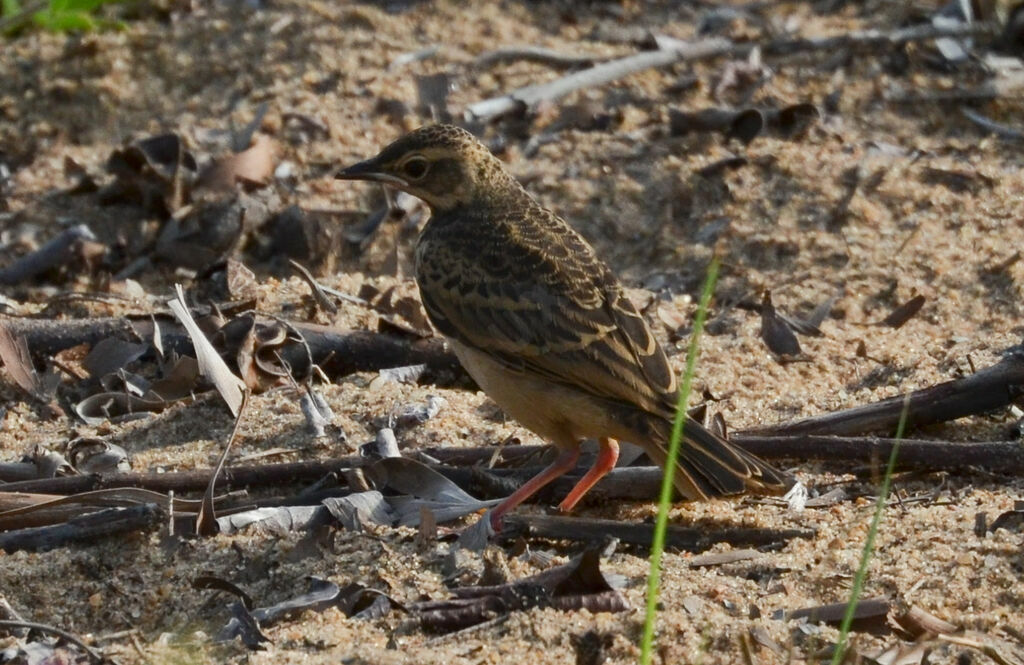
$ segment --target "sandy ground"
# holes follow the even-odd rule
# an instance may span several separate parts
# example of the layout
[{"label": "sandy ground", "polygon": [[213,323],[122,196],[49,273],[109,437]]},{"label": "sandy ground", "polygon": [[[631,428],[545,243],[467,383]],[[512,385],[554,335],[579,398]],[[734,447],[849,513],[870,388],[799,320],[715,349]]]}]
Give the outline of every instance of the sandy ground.
[{"label": "sandy ground", "polygon": [[[552,137],[534,150],[512,135],[500,156],[538,198],[572,222],[650,308],[651,320],[681,370],[688,337],[673,335],[680,321],[688,325],[703,274],[716,244],[726,261],[697,375],[733,429],[786,420],[871,401],[959,376],[992,363],[1020,339],[1023,263],[1008,261],[1024,243],[1020,146],[981,133],[949,105],[885,103],[887,93],[954,89],[981,82],[978,66],[935,67],[925,46],[768,59],[760,69],[723,61],[640,73],[542,109],[527,131]],[[368,186],[333,181],[331,169],[364,157],[417,124],[415,76],[445,72],[453,77],[450,110],[561,74],[545,66],[523,62],[474,70],[473,58],[496,46],[529,44],[599,57],[635,51],[622,37],[644,29],[687,40],[706,10],[665,3],[396,3],[386,6],[285,0],[252,7],[233,5],[128,21],[127,30],[76,38],[33,34],[5,44],[0,64],[0,159],[13,171],[0,212],[0,262],[8,263],[73,221],[88,223],[104,243],[141,242],[157,225],[133,210],[59,193],[72,184],[65,158],[99,174],[111,151],[130,139],[173,130],[208,155],[217,132],[250,121],[261,102],[269,106],[260,130],[277,140],[296,177],[273,184],[277,201],[310,209],[369,210],[381,195]],[[300,536],[232,535],[168,546],[159,535],[44,553],[2,555],[0,592],[24,616],[91,637],[122,662],[579,663],[575,639],[590,630],[606,636],[605,663],[632,663],[637,659],[647,565],[644,551],[621,548],[603,566],[626,577],[631,612],[619,614],[535,610],[451,639],[425,634],[397,613],[375,621],[351,621],[335,610],[307,614],[266,630],[273,643],[262,653],[209,645],[209,637],[226,618],[226,599],[190,587],[195,575],[211,573],[234,580],[265,605],[304,591],[307,574],[382,588],[403,601],[444,597],[445,544],[423,551],[406,528],[360,534],[340,531],[319,548],[298,547]],[[666,554],[656,663],[742,663],[741,639],[755,628],[781,645],[781,654],[754,643],[754,663],[817,661],[836,629],[774,620],[773,612],[846,600],[874,506],[864,497],[799,514],[757,501],[676,506],[673,523],[815,527],[819,535],[745,562],[691,570],[686,551]],[[918,606],[964,629],[1005,641],[1004,652],[1023,658],[1024,574],[1020,532],[973,533],[975,513],[1004,513],[1024,489],[1021,479],[981,473],[898,476],[894,488],[902,497],[931,497],[886,509],[864,595]],[[503,420],[484,395],[434,387],[370,386],[371,375],[355,375],[323,389],[346,436],[310,440],[294,397],[281,390],[256,397],[256,414],[241,430],[236,456],[284,447],[280,461],[343,455],[370,438],[391,409],[442,394],[449,402],[437,417],[400,435],[404,446],[541,443],[533,434]],[[108,434],[130,451],[135,469],[181,469],[214,464],[232,421],[218,401],[205,400],[132,424],[88,427],[65,418],[46,420],[4,382],[0,456],[12,461],[38,443],[60,448],[71,434]],[[839,91],[838,103],[798,139],[762,135],[746,147],[713,134],[669,135],[668,108],[818,103]],[[870,27],[892,28],[929,5],[870,2],[817,13],[812,3],[780,3],[720,26],[719,35],[765,41],[772,29],[817,36]],[[363,283],[407,284],[412,233],[387,224],[363,253],[343,255],[323,283],[355,295]],[[803,337],[804,361],[780,364],[760,340],[758,315],[734,305],[757,301],[766,287],[784,313],[805,314],[831,295],[840,296],[820,338]],[[254,243],[238,253],[261,279],[261,309],[294,317],[307,288]],[[94,290],[90,277],[72,272],[4,292],[13,313],[39,312],[51,295]],[[787,466],[812,488],[871,495],[877,488],[838,466],[792,460]],[[961,440],[1004,440],[1013,417],[1001,412],[914,434]],[[612,126],[603,131],[555,130],[562,107],[584,103],[613,109]],[[153,302],[114,305],[86,300],[60,310],[80,317],[151,311]],[[581,514],[627,520],[648,520],[656,508],[645,504],[584,506]],[[898,330],[872,325],[917,293],[927,298],[923,311]],[[164,296],[183,275],[162,264],[136,277],[149,294]],[[938,645],[926,663],[987,662],[978,651]],[[1020,104],[998,100],[978,107],[996,121],[1020,120]],[[344,305],[337,325],[373,328],[373,315]],[[853,643],[864,653],[897,643],[896,636],[857,634]],[[864,176],[844,218],[835,217],[853,168]],[[288,114],[309,115],[328,132],[301,138]],[[738,154],[747,165],[703,176],[701,168]],[[569,544],[538,542],[561,562],[579,550]],[[537,563],[512,557],[508,564],[516,577],[538,572]],[[400,56],[429,48],[437,52],[407,64]],[[382,100],[402,101],[407,112],[388,114]],[[741,83],[751,70],[762,86]]]}]

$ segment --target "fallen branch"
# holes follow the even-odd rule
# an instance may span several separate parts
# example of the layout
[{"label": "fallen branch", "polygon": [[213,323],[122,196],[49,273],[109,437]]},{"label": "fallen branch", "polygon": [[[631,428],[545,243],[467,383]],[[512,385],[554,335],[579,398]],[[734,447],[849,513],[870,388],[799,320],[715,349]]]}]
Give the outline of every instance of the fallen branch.
[{"label": "fallen branch", "polygon": [[610,59],[606,57],[583,55],[566,54],[550,49],[534,46],[514,46],[510,47],[502,47],[482,54],[473,61],[474,68],[486,68],[499,64],[523,61],[545,65],[553,68],[566,69],[576,67],[590,66],[597,62]]},{"label": "fallen branch", "polygon": [[960,111],[962,115],[975,124],[985,130],[1007,140],[1020,140],[1024,139],[1024,130],[1018,129],[993,121],[985,116],[967,107],[961,107]]},{"label": "fallen branch", "polygon": [[[967,442],[902,439],[896,467],[901,470],[938,471],[960,471],[978,468],[1004,474],[1024,474],[1024,443],[1019,441]],[[760,457],[769,460],[813,460],[842,463],[846,466],[851,462],[867,465],[889,456],[897,439],[880,437],[836,437],[824,435],[803,435],[791,436],[738,433],[729,437],[731,442]],[[499,468],[485,469],[473,466],[485,464],[495,455],[496,447],[469,449],[427,449],[424,453],[449,465],[435,467],[439,472],[480,498],[488,498],[486,475],[495,480],[495,485],[506,483],[515,486],[528,479],[544,466],[539,463],[542,454],[550,449],[546,446],[517,446],[502,448]],[[592,490],[597,497],[645,500],[656,498],[661,475],[660,466],[617,467]],[[539,493],[538,497],[556,496],[569,489],[579,474],[570,474],[555,481]],[[538,461],[536,465],[512,468],[525,460]],[[585,461],[578,470],[582,473]]]},{"label": "fallen branch", "polygon": [[[432,467],[478,498],[502,497],[540,470],[548,446],[484,446],[473,448],[431,448],[420,452],[443,463]],[[1017,441],[983,442],[979,443],[903,439],[896,466],[902,470],[949,471],[983,468],[997,473],[1024,474],[1024,444]],[[820,435],[784,436],[738,433],[729,440],[758,456],[771,460],[797,459],[869,464],[890,454],[896,439],[876,437],[836,437]],[[198,469],[189,471],[162,473],[93,474],[29,480],[0,485],[0,491],[61,495],[77,494],[94,490],[135,487],[161,493],[202,491],[209,483],[213,469]],[[218,491],[312,483],[330,474],[365,466],[373,460],[354,456],[311,461],[228,467],[216,485]],[[646,501],[657,497],[661,481],[661,468],[654,466],[616,468],[591,491],[594,498]],[[538,501],[552,501],[568,492],[577,478],[574,473],[557,480],[536,495]],[[499,468],[481,468],[500,451]],[[525,462],[530,466],[507,468]]]},{"label": "fallen branch", "polygon": [[67,229],[46,243],[34,252],[20,258],[10,265],[0,270],[0,285],[14,285],[28,280],[48,270],[67,264],[76,246],[82,241],[96,241],[96,236],[85,224],[80,224]]},{"label": "fallen branch", "polygon": [[[105,658],[97,651],[86,644],[77,636],[67,631],[48,624],[18,620],[6,620],[0,620],[0,629],[10,630],[15,629],[26,629],[54,635],[66,641],[75,645],[85,653],[91,662],[98,664],[112,662]],[[44,659],[45,662],[60,662],[59,658]]]},{"label": "fallen branch", "polygon": [[[663,475],[660,466],[626,467],[614,469],[595,486],[584,500],[584,505],[608,500],[647,501],[656,499],[659,495]],[[477,468],[436,466],[435,469],[468,493],[482,500],[502,498],[510,494],[540,471],[543,467],[528,467],[513,469],[494,469],[487,471]],[[585,469],[580,467],[579,473],[568,474],[557,479],[534,494],[528,501],[535,503],[548,504],[556,503],[569,493]]]},{"label": "fallen branch", "polygon": [[[889,103],[910,105],[963,104],[1017,97],[1024,88],[1024,73],[1016,73],[998,76],[989,81],[974,87],[959,87],[955,89],[907,93],[901,91],[885,94],[885,101]],[[967,118],[983,126],[986,124],[979,121],[961,107],[961,110]]]},{"label": "fallen branch", "polygon": [[13,482],[38,478],[39,470],[38,466],[30,462],[6,462],[0,464],[0,483]]},{"label": "fallen branch", "polygon": [[[423,378],[451,377],[456,378],[466,376],[457,359],[440,338],[422,339],[369,331],[343,331],[327,326],[299,322],[289,324],[306,340],[313,361],[331,378],[339,378],[353,373],[422,364],[428,366]],[[134,342],[150,342],[153,338],[154,326],[159,325],[161,339],[165,352],[194,355],[191,341],[181,326],[168,320],[110,318],[59,320],[0,317],[0,322],[15,338],[23,335],[33,356],[51,356],[62,350],[85,343],[93,345],[104,339],[111,338]],[[308,370],[309,359],[305,345],[294,343],[280,348],[281,358],[300,376]],[[275,321],[259,318],[258,323],[269,324]]]},{"label": "fallen branch", "polygon": [[[512,515],[505,516],[504,527],[498,536],[504,539],[514,539],[522,535],[526,537],[601,543],[610,538],[616,538],[624,543],[648,547],[653,539],[654,524],[640,524],[609,520],[536,515]],[[730,527],[712,528],[707,525],[696,527],[669,526],[666,536],[666,548],[691,551],[704,551],[718,543],[728,543],[737,547],[759,547],[779,544],[795,538],[813,538],[816,532],[811,529],[778,529],[747,527]]]},{"label": "fallen branch", "polygon": [[982,36],[994,36],[998,30],[998,25],[988,22],[973,22],[938,26],[928,23],[887,31],[873,29],[856,31],[828,37],[802,38],[772,41],[762,46],[762,52],[766,54],[779,55],[799,52],[832,51],[851,48],[868,49],[889,46],[895,46],[945,37],[952,38],[964,38]]},{"label": "fallen branch", "polygon": [[534,108],[540,102],[558,99],[578,89],[598,86],[647,69],[664,67],[688,60],[701,60],[728,54],[737,48],[731,41],[716,38],[700,41],[677,48],[643,52],[610,61],[547,83],[523,87],[508,94],[471,104],[465,111],[468,120],[489,121],[512,112]]},{"label": "fallen branch", "polygon": [[[952,471],[982,468],[998,473],[1011,474],[1024,473],[1024,443],[1017,441],[979,442],[953,442],[899,439],[899,450],[895,468],[903,470],[936,471]],[[870,464],[889,457],[898,439],[867,437],[795,436],[790,437],[737,434],[730,441],[759,456],[771,459],[789,459],[833,461],[851,461]]]},{"label": "fallen branch", "polygon": [[[208,485],[215,470],[209,468],[181,472],[159,473],[133,473],[110,475],[97,474],[59,477],[5,484],[0,486],[2,491],[62,495],[75,494],[102,489],[135,487],[162,493],[175,492],[204,491]],[[231,467],[224,469],[216,485],[218,491],[249,487],[260,487],[300,483],[311,483],[331,473],[336,473],[348,468],[365,465],[368,460],[358,457],[316,461]]]},{"label": "fallen branch", "polygon": [[563,611],[586,609],[592,612],[621,612],[630,609],[629,601],[617,590],[618,583],[614,583],[600,571],[601,548],[591,548],[567,563],[528,577],[502,584],[456,588],[451,589],[453,599],[420,601],[409,607],[410,613],[419,619],[421,626],[428,629],[445,632],[462,629],[485,622],[495,616],[537,607],[549,607]]},{"label": "fallen branch", "polygon": [[905,404],[909,404],[906,424],[918,427],[984,413],[1007,406],[1024,394],[1024,352],[1016,351],[1006,355],[1000,362],[966,377],[946,382],[905,395],[899,395],[873,403],[792,422],[744,430],[744,434],[789,435],[828,434],[838,436],[851,435],[866,432],[895,430]]},{"label": "fallen branch", "polygon": [[[169,495],[137,488],[115,488],[70,495],[30,494],[7,491],[0,485],[0,531],[6,531],[66,522],[75,517],[95,512],[100,508],[129,507],[150,503],[168,511],[172,509],[172,501]],[[179,498],[173,499],[173,511],[177,517],[193,515],[199,511],[201,501]],[[220,502],[229,495],[217,497]]]},{"label": "fallen branch", "polygon": [[[902,439],[895,468],[902,471],[965,471],[983,469],[1002,474],[1024,474],[1024,444],[1017,441],[987,442],[980,443],[912,440]],[[764,459],[835,462],[849,468],[851,463],[867,466],[888,458],[897,440],[890,438],[864,437],[738,435],[729,438],[731,442]],[[471,466],[441,466],[433,467],[465,491],[482,500],[507,496],[541,470],[542,466],[485,469]],[[591,503],[598,505],[609,500],[644,501],[655,500],[659,495],[662,476],[662,468],[653,466],[615,468],[597,484],[584,500],[584,505]],[[543,504],[555,504],[570,491],[584,472],[585,462],[577,471],[557,479],[531,497],[531,501]],[[513,460],[522,460],[530,454],[539,456],[547,447],[537,446],[514,453]],[[480,450],[479,464],[489,459],[494,448]],[[462,453],[457,460],[472,465],[471,456]],[[432,457],[446,457],[439,450],[429,451]]]},{"label": "fallen branch", "polygon": [[[886,598],[860,599],[855,606],[852,626],[854,630],[879,634],[890,633],[892,628],[888,621],[892,603]],[[848,603],[842,602],[832,604],[809,607],[782,613],[774,618],[788,620],[805,619],[810,623],[824,623],[829,625],[838,626],[842,621],[848,609]]]},{"label": "fallen branch", "polygon": [[[24,337],[33,356],[37,358],[51,356],[65,349],[82,344],[94,345],[100,341],[109,337],[138,343],[142,339],[130,320],[126,318],[98,318],[61,320],[49,319],[23,318],[0,316],[0,323],[15,337]],[[152,331],[152,324],[147,321],[149,331]],[[161,325],[161,330],[165,329],[166,325]]]},{"label": "fallen branch", "polygon": [[[419,339],[366,331],[342,331],[314,324],[294,323],[293,328],[304,337],[313,360],[333,379],[353,373],[420,364],[426,364],[425,381],[440,376],[456,378],[466,376],[454,355],[440,338]],[[978,414],[1005,407],[1024,394],[1024,352],[1013,352],[996,364],[969,376],[911,392],[908,416],[910,424],[921,426]],[[33,355],[50,354],[86,342],[94,344],[108,336],[135,342],[153,339],[154,320],[131,320],[116,318],[61,321],[0,317],[0,321],[14,337],[24,336]],[[793,422],[754,428],[744,433],[782,435],[826,434],[844,436],[866,432],[893,430],[898,422],[904,401],[902,394],[874,403]],[[191,343],[180,327],[166,321],[159,321],[164,348],[185,352],[191,350]],[[282,359],[300,375],[308,369],[307,349],[301,344],[290,344],[281,349]]]},{"label": "fallen branch", "polygon": [[[714,38],[691,43],[673,43],[671,48],[643,52],[606,62],[547,83],[527,86],[503,95],[471,104],[465,110],[466,120],[487,122],[510,113],[533,109],[541,102],[556,100],[578,89],[596,87],[643,70],[664,67],[687,61],[702,61],[724,56],[740,58],[746,57],[756,45],[750,44],[737,44],[726,39]],[[799,52],[816,52],[858,48],[863,49],[897,45],[943,37],[966,37],[995,34],[996,26],[982,22],[945,26],[926,24],[891,31],[871,30],[857,31],[829,37],[777,40],[760,46],[765,55],[781,55]]]},{"label": "fallen branch", "polygon": [[145,531],[153,527],[160,521],[161,512],[154,504],[146,504],[134,507],[107,509],[76,518],[64,524],[15,530],[0,534],[0,549],[9,554],[21,550],[34,551],[50,549],[74,543],[82,543],[93,544],[99,539],[114,535],[131,532]]},{"label": "fallen branch", "polygon": [[[15,492],[0,492],[0,531],[7,531],[63,523],[84,513],[95,512],[97,508],[80,504],[48,506],[42,507],[53,499],[52,495],[26,494]],[[10,511],[15,513],[13,518],[7,519],[4,514]],[[22,511],[35,508],[32,512],[22,515]]]}]

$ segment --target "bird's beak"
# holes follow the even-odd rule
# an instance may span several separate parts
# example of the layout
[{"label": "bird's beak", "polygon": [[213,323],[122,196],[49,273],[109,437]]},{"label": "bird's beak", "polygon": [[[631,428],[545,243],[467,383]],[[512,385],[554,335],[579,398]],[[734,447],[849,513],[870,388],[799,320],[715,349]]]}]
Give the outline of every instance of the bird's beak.
[{"label": "bird's beak", "polygon": [[374,159],[369,159],[344,168],[335,174],[335,179],[350,180],[360,180],[378,182],[402,188],[407,187],[407,183],[400,178],[384,172],[380,170],[379,165]]}]

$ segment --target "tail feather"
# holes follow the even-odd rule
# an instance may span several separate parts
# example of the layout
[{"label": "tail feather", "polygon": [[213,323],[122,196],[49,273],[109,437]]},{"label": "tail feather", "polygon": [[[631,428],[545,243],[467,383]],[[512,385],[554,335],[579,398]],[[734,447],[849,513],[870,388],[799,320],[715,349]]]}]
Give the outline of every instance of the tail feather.
[{"label": "tail feather", "polygon": [[[685,424],[674,476],[675,488],[688,499],[697,500],[740,494],[749,491],[764,494],[782,494],[795,482],[791,477],[711,432],[693,420],[688,419]],[[667,447],[671,430],[671,423],[665,422],[643,446],[646,452],[663,468],[667,460]]]}]

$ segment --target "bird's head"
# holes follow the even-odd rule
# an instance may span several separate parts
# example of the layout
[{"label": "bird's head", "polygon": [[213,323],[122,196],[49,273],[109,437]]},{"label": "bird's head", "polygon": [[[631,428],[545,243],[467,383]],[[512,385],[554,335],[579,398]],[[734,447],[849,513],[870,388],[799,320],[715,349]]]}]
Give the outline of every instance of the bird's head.
[{"label": "bird's head", "polygon": [[469,132],[451,125],[433,125],[420,128],[396,140],[381,151],[377,156],[342,169],[336,175],[337,179],[374,181],[393,186],[423,200],[436,212],[481,203],[489,194],[515,182],[497,158]]}]

